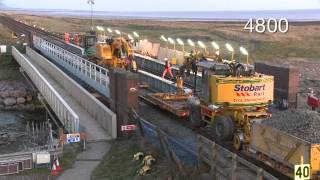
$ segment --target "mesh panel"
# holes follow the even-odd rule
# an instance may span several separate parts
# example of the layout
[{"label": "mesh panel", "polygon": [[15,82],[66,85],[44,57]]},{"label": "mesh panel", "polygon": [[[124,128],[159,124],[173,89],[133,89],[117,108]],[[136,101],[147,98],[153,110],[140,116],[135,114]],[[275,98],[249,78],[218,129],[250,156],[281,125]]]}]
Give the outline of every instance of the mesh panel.
[{"label": "mesh panel", "polygon": [[[157,129],[157,127],[150,123],[142,119],[140,119],[145,138],[152,143],[158,147],[160,147],[160,137],[164,138],[168,143],[168,148],[175,153],[181,162],[188,165],[194,165],[197,163],[196,142],[195,140],[184,140],[178,139],[168,135],[164,132],[160,130]],[[162,134],[159,136],[158,132]]]}]

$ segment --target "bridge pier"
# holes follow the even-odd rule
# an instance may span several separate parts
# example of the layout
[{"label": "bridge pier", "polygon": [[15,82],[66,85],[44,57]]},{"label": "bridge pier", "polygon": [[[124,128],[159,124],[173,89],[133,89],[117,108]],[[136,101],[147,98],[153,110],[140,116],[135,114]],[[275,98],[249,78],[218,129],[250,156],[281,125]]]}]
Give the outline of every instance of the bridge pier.
[{"label": "bridge pier", "polygon": [[112,111],[117,114],[117,128],[118,136],[130,135],[130,132],[124,132],[121,130],[121,126],[126,125],[134,125],[137,123],[130,117],[131,109],[138,110],[139,105],[138,104],[138,87],[139,77],[137,74],[126,71],[122,69],[113,69],[109,71],[110,83],[111,107]]}]

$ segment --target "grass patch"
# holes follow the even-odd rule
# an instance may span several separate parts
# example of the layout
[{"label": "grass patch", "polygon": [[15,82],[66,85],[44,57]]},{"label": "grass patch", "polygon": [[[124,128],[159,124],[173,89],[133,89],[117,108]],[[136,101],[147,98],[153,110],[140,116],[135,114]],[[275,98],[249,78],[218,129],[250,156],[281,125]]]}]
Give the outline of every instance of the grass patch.
[{"label": "grass patch", "polygon": [[252,55],[254,59],[260,59],[258,60],[265,59],[285,58],[296,57],[301,57],[308,58],[312,59],[317,58],[320,56],[320,52],[306,48],[302,47],[293,47],[288,45],[284,45],[280,43],[268,42],[264,42],[262,43],[258,43],[254,46],[252,51]]},{"label": "grass patch", "polygon": [[76,156],[83,150],[81,145],[79,144],[70,144],[69,147],[65,147],[60,161],[61,165],[64,170],[72,168],[73,165],[76,160]]},{"label": "grass patch", "polygon": [[108,154],[104,158],[98,167],[93,171],[92,178],[97,180],[101,179],[114,180],[141,179],[147,180],[162,179],[175,179],[177,172],[175,165],[167,159],[165,157],[163,154],[155,153],[154,146],[148,149],[154,149],[145,151],[148,152],[156,157],[157,162],[152,168],[151,172],[145,176],[142,177],[137,174],[137,172],[141,167],[141,161],[133,161],[132,159],[134,154],[140,151],[145,152],[142,148],[139,147],[137,141],[129,140],[117,140],[112,142],[112,146]]},{"label": "grass patch", "polygon": [[39,175],[50,175],[50,168],[48,167],[42,167],[40,168],[36,168],[28,170],[26,170],[18,174],[20,176],[24,176]]}]

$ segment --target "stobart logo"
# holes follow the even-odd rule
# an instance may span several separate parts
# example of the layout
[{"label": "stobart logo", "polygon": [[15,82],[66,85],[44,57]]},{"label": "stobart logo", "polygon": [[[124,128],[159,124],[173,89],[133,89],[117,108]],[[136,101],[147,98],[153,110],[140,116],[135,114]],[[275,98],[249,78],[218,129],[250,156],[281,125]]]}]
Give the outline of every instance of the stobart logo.
[{"label": "stobart logo", "polygon": [[266,86],[265,84],[261,85],[242,85],[239,84],[235,85],[235,86],[234,90],[237,96],[252,96],[249,94],[252,94],[252,93],[249,92],[253,92],[253,95],[254,96],[259,96],[264,95],[265,86]]}]

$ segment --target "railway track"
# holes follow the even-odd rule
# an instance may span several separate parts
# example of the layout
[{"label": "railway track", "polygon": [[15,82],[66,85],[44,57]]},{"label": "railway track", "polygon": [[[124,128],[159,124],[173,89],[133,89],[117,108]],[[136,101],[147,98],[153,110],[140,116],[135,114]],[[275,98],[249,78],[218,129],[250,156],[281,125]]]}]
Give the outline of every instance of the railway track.
[{"label": "railway track", "polygon": [[[63,40],[56,36],[48,32],[32,27],[16,21],[13,19],[8,17],[0,16],[0,22],[17,32],[24,34],[30,38],[34,33],[49,41],[58,46],[72,52],[73,53],[79,55],[79,53],[76,48],[66,44]],[[179,121],[179,124],[191,129],[197,134],[199,134],[215,142],[221,146],[236,154],[241,157],[251,162],[257,166],[260,167],[271,174],[280,179],[290,179],[289,177],[274,169],[264,163],[244,152],[235,150],[231,144],[227,143],[223,143],[216,140],[208,130],[202,129],[197,129],[192,126],[188,121]],[[93,89],[88,86],[78,78],[68,73],[66,69],[64,69],[65,72],[86,88],[90,93],[94,93],[99,94]],[[141,68],[155,75],[160,76],[162,75],[162,72],[146,67]],[[103,97],[98,95],[97,98],[99,100],[109,108],[109,101]],[[185,86],[193,88],[192,82],[185,82]],[[161,113],[166,113],[162,111]],[[60,66],[60,68],[64,68]]]},{"label": "railway track", "polygon": [[32,34],[36,34],[49,41],[64,49],[65,49],[77,55],[82,56],[81,51],[75,47],[72,46],[67,44],[62,38],[56,35],[46,31],[33,27],[17,21],[9,17],[5,16],[0,16],[0,22],[14,31],[18,33],[24,34],[29,38],[29,42],[30,42],[30,38]]}]

